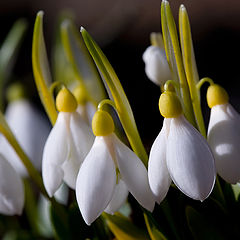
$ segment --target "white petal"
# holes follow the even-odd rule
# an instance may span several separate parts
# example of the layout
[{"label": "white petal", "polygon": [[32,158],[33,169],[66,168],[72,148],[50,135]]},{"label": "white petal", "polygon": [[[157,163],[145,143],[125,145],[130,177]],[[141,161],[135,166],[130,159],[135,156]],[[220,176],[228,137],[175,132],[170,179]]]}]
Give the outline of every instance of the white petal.
[{"label": "white petal", "polygon": [[124,182],[120,179],[118,184],[116,185],[112,199],[109,203],[107,207],[104,211],[110,214],[114,214],[115,212],[119,210],[119,209],[126,201],[128,194],[128,190]]},{"label": "white petal", "polygon": [[220,176],[226,181],[230,183],[234,184],[240,180],[240,150],[239,146],[240,140],[240,115],[234,110],[230,104],[220,105],[214,106],[211,110],[210,120],[209,124],[208,133],[208,141],[211,148],[213,152],[215,158],[217,171]]},{"label": "white petal", "polygon": [[160,203],[165,197],[167,193],[171,183],[171,178],[168,172],[167,166],[166,163],[166,132],[165,128],[166,122],[170,119],[164,119],[163,127],[153,144],[153,145],[151,149],[150,154],[148,165],[148,173],[149,183],[152,191],[156,198],[156,200],[160,205]]},{"label": "white petal", "polygon": [[20,177],[14,169],[9,163],[1,154],[0,156],[0,174],[1,178],[0,185],[0,213],[2,213],[8,215],[13,215],[18,214],[19,216],[22,212],[24,204],[24,190],[21,178]]},{"label": "white petal", "polygon": [[154,209],[155,201],[154,196],[149,186],[147,170],[140,159],[137,156],[137,155],[126,146],[113,134],[115,151],[116,151],[116,158],[122,179],[126,184],[128,189],[131,193],[142,206],[150,211]]},{"label": "white petal", "polygon": [[[35,167],[39,170],[41,169],[42,161],[42,153],[45,142],[50,131],[50,125],[39,111],[27,100],[17,100],[19,101],[14,101],[8,104],[5,115],[7,121],[11,129],[25,152],[32,161]],[[0,145],[0,150],[7,159],[21,176],[27,176],[28,174],[25,167],[11,146],[3,136],[1,136]]]},{"label": "white petal", "polygon": [[211,192],[214,185],[215,179],[215,168],[214,159],[210,149],[206,141],[200,133],[182,116],[172,119],[167,144],[167,166],[172,179],[178,188],[184,193],[188,196],[194,199],[204,201],[202,200],[206,199]]},{"label": "white petal", "polygon": [[46,190],[51,198],[61,184],[63,177],[63,171],[60,167],[67,158],[68,152],[68,144],[69,134],[67,129],[67,125],[69,120],[69,116],[67,113],[63,113],[59,112],[57,120],[47,140],[45,145],[43,154],[42,171],[43,180]]},{"label": "white petal", "polygon": [[79,103],[77,110],[77,111],[89,126],[91,126],[91,122],[94,115],[96,111],[96,108],[92,103],[88,102],[84,105],[80,105]]},{"label": "white petal", "polygon": [[77,178],[76,189],[76,195],[78,204],[84,220],[89,225],[102,213],[109,203],[113,196],[114,190],[116,183],[116,170],[115,165],[112,159],[103,137],[96,137],[95,141],[89,153],[83,163],[81,167]]},{"label": "white petal", "polygon": [[154,82],[155,84],[160,85],[164,84],[167,80],[172,79],[171,74],[164,49],[162,49],[156,46],[149,46],[145,51],[143,55],[143,59],[145,63],[145,70],[146,74],[150,80]]},{"label": "white petal", "polygon": [[91,148],[94,141],[94,136],[91,130],[85,122],[78,113],[74,112],[76,113],[71,113],[70,124],[71,135],[69,137],[69,147],[68,160],[63,164],[62,168],[64,172],[64,180],[67,184],[71,188],[75,189],[77,176],[80,167],[84,159],[89,152]]}]

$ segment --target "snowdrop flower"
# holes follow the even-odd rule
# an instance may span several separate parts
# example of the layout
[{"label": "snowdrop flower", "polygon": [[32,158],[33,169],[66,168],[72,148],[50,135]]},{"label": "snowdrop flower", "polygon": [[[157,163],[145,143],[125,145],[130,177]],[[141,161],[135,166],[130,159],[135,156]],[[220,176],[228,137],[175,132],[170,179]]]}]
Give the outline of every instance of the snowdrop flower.
[{"label": "snowdrop flower", "polygon": [[210,118],[208,129],[208,141],[211,148],[215,157],[217,173],[226,181],[233,184],[237,183],[240,179],[240,152],[239,148],[240,138],[240,116],[235,110],[228,102],[228,94],[223,88],[216,84],[212,84],[208,89],[207,94],[207,98],[208,104],[211,109],[211,113]]},{"label": "snowdrop flower", "polygon": [[[24,98],[24,94],[22,88],[19,84],[15,84],[8,90],[7,94],[9,101],[9,103],[6,109],[5,116],[8,123],[16,138],[25,152],[32,161],[33,165],[39,170],[41,170],[42,160],[42,154],[45,142],[50,131],[50,127],[47,121],[43,116],[30,102],[30,101]],[[1,136],[0,143],[0,151],[12,165],[19,174],[23,177],[28,176],[27,170],[12,147],[5,138],[4,136]]]},{"label": "snowdrop flower", "polygon": [[121,142],[114,133],[114,123],[110,114],[102,110],[98,110],[95,114],[92,123],[93,132],[96,136],[94,143],[89,153],[85,159],[81,167],[77,178],[76,191],[77,201],[84,220],[89,226],[104,210],[109,213],[113,213],[118,210],[125,201],[129,191],[143,207],[151,211],[153,210],[155,201],[149,186],[147,175],[147,170],[137,155]]},{"label": "snowdrop flower", "polygon": [[145,70],[146,74],[151,81],[160,86],[164,84],[167,80],[171,79],[171,74],[167,60],[164,48],[161,48],[157,46],[149,46],[145,51],[143,55],[143,60],[145,63]]},{"label": "snowdrop flower", "polygon": [[158,203],[162,201],[166,195],[172,180],[179,189],[185,194],[191,198],[202,201],[208,197],[213,188],[215,180],[215,168],[214,159],[210,149],[205,139],[185,118],[182,113],[182,109],[180,101],[174,92],[166,91],[161,96],[159,102],[160,113],[165,117],[162,130],[157,137],[151,149],[148,168],[148,176],[151,189],[155,196]]},{"label": "snowdrop flower", "polygon": [[54,196],[53,195],[60,186],[63,180],[71,188],[75,189],[77,175],[81,164],[91,147],[94,140],[94,137],[90,129],[80,115],[76,112],[77,104],[75,98],[67,88],[63,88],[58,94],[56,100],[56,105],[59,112],[57,120],[46,142],[43,153],[42,172],[44,185],[50,197]]},{"label": "snowdrop flower", "polygon": [[24,190],[22,181],[19,175],[11,165],[4,157],[3,155],[0,155],[0,174],[1,178],[0,185],[0,213],[7,215],[21,215],[23,209],[24,203]]},{"label": "snowdrop flower", "polygon": [[90,102],[88,100],[88,96],[87,96],[85,88],[80,84],[73,90],[73,94],[75,97],[77,101],[78,105],[77,110],[76,110],[86,122],[90,127],[91,123],[91,122],[94,115],[96,111],[96,107]]}]

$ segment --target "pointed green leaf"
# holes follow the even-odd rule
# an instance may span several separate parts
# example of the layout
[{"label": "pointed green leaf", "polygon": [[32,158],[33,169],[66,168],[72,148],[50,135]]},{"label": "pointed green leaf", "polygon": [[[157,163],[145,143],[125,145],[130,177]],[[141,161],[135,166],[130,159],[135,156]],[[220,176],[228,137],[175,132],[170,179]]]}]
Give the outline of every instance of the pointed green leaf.
[{"label": "pointed green leaf", "polygon": [[3,43],[0,49],[0,106],[2,110],[3,108],[3,88],[6,81],[11,72],[11,70],[13,66],[20,46],[26,31],[28,25],[25,19],[20,19],[15,22]]},{"label": "pointed green leaf", "polygon": [[144,217],[145,221],[151,240],[167,240],[167,239],[158,229],[154,223],[151,218],[148,217],[146,213],[144,213]]},{"label": "pointed green leaf", "polygon": [[235,184],[233,185],[232,186],[232,187],[234,194],[236,200],[238,200],[240,193],[240,185],[239,184]]},{"label": "pointed green leaf", "polygon": [[129,219],[118,213],[117,213],[114,215],[110,215],[106,213],[104,213],[102,214],[108,225],[110,229],[116,237],[119,240],[147,240],[149,239],[148,235],[144,230],[140,229],[133,224]]},{"label": "pointed green leaf", "polygon": [[114,70],[104,54],[100,48],[97,44],[88,33],[85,29],[82,28],[81,31],[84,41],[88,49],[100,71],[107,86],[109,96],[115,103],[119,118],[122,124],[129,141],[134,152],[138,155],[145,165],[147,165],[148,158],[138,132],[134,118],[130,105],[120,82]]},{"label": "pointed green leaf", "polygon": [[196,123],[192,107],[191,99],[186,78],[182,58],[178,36],[175,23],[170,7],[169,2],[165,0],[163,0],[161,7],[161,16],[163,36],[166,53],[167,58],[172,72],[173,73],[173,77],[175,81],[179,82],[180,86],[180,94],[177,94],[182,97],[183,107],[184,113],[188,120],[196,127]]},{"label": "pointed green leaf", "polygon": [[43,13],[41,10],[37,15],[34,27],[33,41],[32,48],[32,60],[33,72],[35,80],[36,85],[39,93],[40,98],[52,124],[54,124],[57,118],[57,112],[56,110],[54,101],[50,91],[49,90],[52,81],[49,66],[46,50],[43,33]]},{"label": "pointed green leaf", "polygon": [[85,86],[89,95],[95,103],[96,107],[98,103],[106,97],[104,88],[99,74],[97,70],[96,66],[91,57],[87,49],[80,33],[72,23],[70,20],[66,20],[61,24],[61,29],[62,41],[64,46],[65,52],[72,66],[75,73],[76,78]]},{"label": "pointed green leaf", "polygon": [[201,110],[200,97],[200,93],[197,88],[196,85],[199,80],[199,78],[196,64],[193,46],[192,41],[190,25],[189,20],[186,9],[183,5],[181,5],[179,11],[179,28],[181,43],[182,52],[184,65],[186,73],[187,80],[189,88],[193,106],[195,117],[200,131],[206,138],[206,131],[202,114]]}]

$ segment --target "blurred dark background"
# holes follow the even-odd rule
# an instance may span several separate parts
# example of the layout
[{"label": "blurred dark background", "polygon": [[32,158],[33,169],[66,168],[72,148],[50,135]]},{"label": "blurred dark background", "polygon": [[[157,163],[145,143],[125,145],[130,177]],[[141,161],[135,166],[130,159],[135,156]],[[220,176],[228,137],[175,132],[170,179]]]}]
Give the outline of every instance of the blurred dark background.
[{"label": "blurred dark background", "polygon": [[[49,57],[51,53],[51,47],[53,43],[56,21],[60,11],[67,10],[72,12],[77,26],[83,26],[87,29],[102,48],[116,71],[128,97],[133,110],[140,133],[147,148],[149,148],[160,130],[162,119],[158,110],[158,101],[160,89],[147,79],[144,70],[144,64],[142,60],[142,54],[149,44],[149,33],[160,31],[160,0],[101,0],[80,0],[76,1],[70,0],[47,1],[47,0],[36,1],[24,0],[9,0],[0,2],[0,42],[3,40],[15,20],[22,16],[29,21],[29,27],[13,73],[20,79],[32,78],[31,59],[31,50],[33,26],[36,14],[40,10],[44,10],[44,32]],[[170,3],[175,18],[177,21],[179,5],[183,3],[187,9],[190,18],[196,59],[200,78],[208,76],[218,83],[224,86],[230,95],[230,101],[240,113],[240,97],[239,88],[240,76],[239,72],[240,40],[240,1],[234,0],[187,0],[183,1],[173,0]],[[209,110],[206,106],[205,98],[202,98],[205,120],[208,121]],[[205,96],[206,85],[202,90],[203,97]]]}]

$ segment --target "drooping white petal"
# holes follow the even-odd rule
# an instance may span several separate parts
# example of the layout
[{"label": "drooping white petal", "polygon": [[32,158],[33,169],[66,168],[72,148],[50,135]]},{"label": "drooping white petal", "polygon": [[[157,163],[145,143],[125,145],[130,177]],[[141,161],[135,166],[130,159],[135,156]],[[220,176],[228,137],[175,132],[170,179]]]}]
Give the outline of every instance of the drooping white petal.
[{"label": "drooping white petal", "polygon": [[69,123],[69,114],[60,112],[58,116],[57,120],[46,142],[43,153],[42,170],[43,181],[46,189],[51,198],[61,184],[64,174],[61,166],[67,158],[68,152],[68,147],[69,131],[67,126]]},{"label": "drooping white petal", "polygon": [[230,104],[224,104],[212,107],[211,112],[208,130],[208,141],[211,148],[213,152],[215,158],[217,171],[220,176],[226,181],[230,183],[234,184],[240,180],[240,150],[239,146],[240,140],[240,116],[233,108]]},{"label": "drooping white petal", "polygon": [[159,205],[160,203],[165,197],[167,193],[171,183],[171,178],[168,172],[166,161],[166,142],[167,138],[166,133],[167,129],[165,129],[166,127],[166,122],[171,120],[169,119],[164,119],[164,121],[162,129],[154,142],[150,152],[150,155],[148,165],[148,173],[149,183],[152,191],[156,198],[156,202],[157,201]]},{"label": "drooping white petal", "polygon": [[160,85],[164,84],[167,80],[172,79],[171,74],[164,49],[162,49],[156,46],[149,46],[145,51],[143,55],[143,59],[145,63],[145,70],[146,74],[150,80],[154,82],[155,84]]},{"label": "drooping white petal", "polygon": [[[13,101],[8,104],[5,115],[7,121],[10,127],[21,146],[28,156],[32,161],[35,167],[39,170],[41,169],[42,161],[42,153],[45,142],[50,131],[50,127],[48,123],[41,113],[27,100],[21,100]],[[11,146],[3,136],[1,136],[0,145],[0,151],[7,159],[21,176],[27,176],[28,174],[25,167]]]},{"label": "drooping white petal", "polygon": [[89,127],[77,112],[73,112],[75,113],[71,113],[70,124],[70,128],[71,134],[69,138],[69,146],[68,159],[63,163],[62,168],[64,172],[64,180],[67,184],[69,186],[75,190],[77,176],[80,167],[84,159],[89,152],[91,148],[94,141],[94,136],[90,128]]},{"label": "drooping white petal", "polygon": [[16,214],[21,215],[23,209],[24,203],[24,190],[21,178],[18,174],[6,159],[1,155],[0,156],[0,174],[1,178],[0,185],[0,213],[7,215],[14,215]]},{"label": "drooping white petal", "polygon": [[104,137],[96,137],[95,141],[89,153],[83,163],[81,167],[77,178],[76,189],[76,195],[78,204],[84,220],[89,225],[102,213],[109,203],[113,196],[114,190],[116,183],[116,168],[104,140]]},{"label": "drooping white petal", "polygon": [[215,168],[214,159],[211,151],[206,141],[200,133],[181,115],[180,117],[172,119],[170,127],[170,130],[167,142],[167,166],[169,170],[170,175],[172,179],[176,185],[183,193],[192,198],[198,200],[202,201],[208,197],[211,192],[214,185],[215,179]]},{"label": "drooping white petal", "polygon": [[114,193],[111,200],[108,205],[106,209],[104,211],[110,214],[114,214],[115,212],[119,210],[119,209],[125,202],[127,198],[128,194],[128,190],[124,182],[120,179],[118,183],[115,188]]},{"label": "drooping white petal", "polygon": [[136,154],[132,151],[125,145],[113,134],[112,135],[114,142],[114,146],[116,154],[116,158],[122,179],[126,184],[128,189],[131,193],[142,206],[150,211],[154,209],[155,201],[154,196],[149,186],[147,170],[140,159],[138,158]]}]

